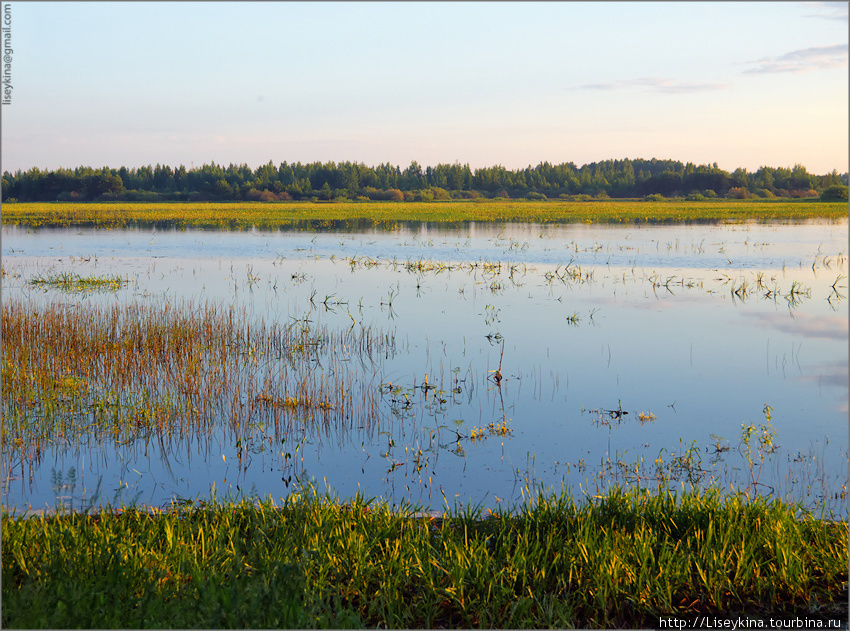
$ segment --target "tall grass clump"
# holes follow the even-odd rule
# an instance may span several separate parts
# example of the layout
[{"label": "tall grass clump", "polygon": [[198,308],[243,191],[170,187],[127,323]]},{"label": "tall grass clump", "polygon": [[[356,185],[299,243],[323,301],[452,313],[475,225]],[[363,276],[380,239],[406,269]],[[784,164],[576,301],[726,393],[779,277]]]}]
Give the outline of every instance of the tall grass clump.
[{"label": "tall grass clump", "polygon": [[117,291],[127,284],[127,280],[117,275],[84,276],[71,272],[62,272],[32,278],[28,281],[29,285],[43,289],[54,289],[70,293],[85,293],[97,291]]},{"label": "tall grass clump", "polygon": [[538,494],[522,507],[485,516],[477,509],[455,507],[440,518],[422,516],[412,504],[393,507],[358,496],[346,502],[307,485],[278,506],[270,501],[205,502],[190,508],[151,513],[135,510],[29,518],[3,517],[3,626],[51,627],[306,627],[359,626],[401,628],[656,627],[660,616],[802,616],[824,620],[847,616],[847,523],[813,520],[794,505],[760,498],[688,490],[651,493],[613,489],[604,496],[578,500],[567,494]]},{"label": "tall grass clump", "polygon": [[[48,444],[76,446],[91,441],[111,440],[123,443],[155,439],[166,446],[172,439],[198,439],[222,426],[234,435],[238,444],[254,431],[279,438],[297,426],[299,431],[331,424],[341,430],[377,418],[375,388],[371,388],[367,370],[379,370],[380,361],[393,348],[393,338],[366,327],[335,331],[301,321],[285,325],[249,319],[246,310],[209,304],[117,304],[110,306],[50,303],[37,306],[25,300],[9,299],[2,304],[3,361],[2,372],[4,429],[3,450],[9,464],[37,465]],[[355,356],[359,367],[367,371],[367,377],[350,367]]]}]

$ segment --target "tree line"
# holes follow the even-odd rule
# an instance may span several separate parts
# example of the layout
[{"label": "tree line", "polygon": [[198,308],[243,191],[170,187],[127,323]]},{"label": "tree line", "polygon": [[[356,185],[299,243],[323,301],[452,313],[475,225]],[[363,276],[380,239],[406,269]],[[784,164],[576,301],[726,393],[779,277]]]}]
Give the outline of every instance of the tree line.
[{"label": "tree line", "polygon": [[268,163],[252,170],[247,164],[223,166],[213,162],[197,168],[173,167],[160,164],[136,168],[82,167],[47,171],[36,168],[2,175],[2,196],[5,201],[213,201],[360,200],[425,201],[485,197],[545,199],[550,198],[588,199],[592,198],[683,197],[694,199],[717,197],[824,197],[847,198],[848,173],[841,175],[835,170],[825,175],[812,175],[799,163],[792,168],[764,166],[752,173],[741,167],[730,173],[713,165],[702,165],[655,159],[606,160],[577,167],[574,163],[553,164],[546,162],[520,169],[508,169],[500,165],[473,169],[467,164],[440,164],[423,168],[415,160],[404,169],[387,163],[372,167],[358,162]]}]

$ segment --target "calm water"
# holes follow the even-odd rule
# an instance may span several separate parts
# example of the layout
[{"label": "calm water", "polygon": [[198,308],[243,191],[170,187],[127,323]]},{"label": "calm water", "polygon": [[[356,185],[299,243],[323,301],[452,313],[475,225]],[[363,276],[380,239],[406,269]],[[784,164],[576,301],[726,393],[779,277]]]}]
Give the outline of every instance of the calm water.
[{"label": "calm water", "polygon": [[[38,462],[15,461],[4,472],[3,502],[21,509],[90,500],[99,487],[98,502],[113,499],[159,505],[173,498],[205,498],[213,492],[287,496],[295,479],[313,478],[345,497],[358,492],[439,510],[447,501],[492,507],[521,501],[528,485],[594,493],[615,481],[651,486],[662,470],[674,482],[746,486],[750,473],[741,441],[741,424],[765,425],[765,405],[771,405],[775,450],[765,457],[760,480],[779,494],[846,514],[848,390],[847,220],[835,223],[648,226],[469,225],[457,228],[407,224],[392,232],[237,232],[157,230],[27,229],[3,226],[3,299],[22,297],[35,303],[191,302],[239,306],[266,323],[289,323],[301,319],[333,329],[369,329],[395,342],[378,364],[359,363],[353,349],[348,358],[359,371],[359,387],[378,394],[378,417],[367,422],[305,423],[287,429],[283,444],[257,439],[240,461],[233,435],[224,419],[213,435],[184,441],[137,440],[129,444],[60,445],[46,450]],[[71,294],[29,286],[31,278],[61,271],[82,274],[119,274],[131,281],[118,292]],[[265,435],[262,419],[257,419],[256,436]]]}]

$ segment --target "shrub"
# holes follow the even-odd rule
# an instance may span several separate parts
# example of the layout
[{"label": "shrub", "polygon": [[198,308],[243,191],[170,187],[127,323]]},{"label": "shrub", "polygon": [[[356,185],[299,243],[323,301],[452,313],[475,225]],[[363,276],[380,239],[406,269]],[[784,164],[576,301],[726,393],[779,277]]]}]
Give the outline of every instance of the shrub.
[{"label": "shrub", "polygon": [[792,198],[800,198],[817,197],[818,195],[816,191],[812,189],[792,189],[789,193]]},{"label": "shrub", "polygon": [[333,196],[333,192],[328,183],[326,181],[322,188],[318,191],[317,195],[320,200],[326,201],[330,200]]},{"label": "shrub", "polygon": [[664,201],[664,197],[661,194],[657,193],[654,193],[647,195],[642,199],[645,201],[654,201],[652,202]]},{"label": "shrub", "polygon": [[301,189],[301,188],[296,185],[291,185],[286,187],[286,193],[290,195],[292,199],[302,199],[308,197]]},{"label": "shrub", "polygon": [[774,198],[776,197],[773,192],[769,189],[764,188],[756,189],[755,194],[760,197],[765,198]]},{"label": "shrub", "polygon": [[496,193],[496,197],[503,198],[508,198],[509,196],[508,192],[505,190],[501,190]]},{"label": "shrub", "polygon": [[447,190],[439,187],[431,187],[430,190],[433,196],[433,199],[438,200],[449,200],[450,196]]},{"label": "shrub", "polygon": [[[123,196],[126,201],[153,202],[161,201],[161,195],[153,191],[139,190],[130,190],[124,192]],[[71,197],[74,202],[74,194],[72,193]]]},{"label": "shrub", "polygon": [[267,189],[260,191],[252,187],[247,194],[247,199],[251,201],[270,202],[275,201],[279,198],[276,195]]},{"label": "shrub", "polygon": [[411,202],[415,201],[416,196],[415,195],[412,191],[404,191],[403,193],[403,197],[405,202]]},{"label": "shrub", "polygon": [[397,202],[404,201],[405,197],[403,193],[399,189],[391,188],[386,191],[385,195],[385,199],[389,201],[395,201]]},{"label": "shrub", "polygon": [[736,188],[731,188],[727,194],[727,198],[742,199],[747,199],[753,196],[746,187],[734,187]]},{"label": "shrub", "polygon": [[526,199],[533,200],[544,200],[548,198],[542,193],[531,191],[526,194]]},{"label": "shrub", "polygon": [[848,186],[840,185],[832,185],[822,191],[820,198],[823,201],[848,201]]},{"label": "shrub", "polygon": [[707,198],[699,192],[691,192],[685,197],[686,201],[705,201]]}]

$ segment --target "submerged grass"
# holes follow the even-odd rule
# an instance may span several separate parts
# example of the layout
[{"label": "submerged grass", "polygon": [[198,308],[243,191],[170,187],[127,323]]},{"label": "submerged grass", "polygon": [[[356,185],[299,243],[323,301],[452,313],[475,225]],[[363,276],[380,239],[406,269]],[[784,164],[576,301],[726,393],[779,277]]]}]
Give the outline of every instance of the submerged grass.
[{"label": "submerged grass", "polygon": [[479,200],[442,202],[358,202],[202,203],[17,203],[4,205],[2,220],[4,225],[43,226],[88,225],[106,227],[163,224],[187,227],[243,229],[255,226],[265,229],[296,226],[317,228],[331,227],[338,222],[355,224],[388,226],[400,221],[418,221],[448,223],[472,221],[483,222],[587,223],[777,220],[802,220],[816,218],[838,219],[847,217],[847,204],[842,202],[822,202],[815,200],[711,200],[700,202],[669,200],[657,202],[638,200],[599,200],[587,202],[560,200],[539,201],[525,200]]},{"label": "submerged grass", "polygon": [[240,445],[255,442],[260,446],[293,432],[302,435],[310,425],[333,424],[341,429],[377,419],[377,395],[349,360],[356,358],[361,366],[377,371],[382,358],[393,351],[394,338],[362,326],[337,332],[299,320],[287,325],[250,318],[246,310],[209,303],[116,304],[112,305],[47,303],[40,306],[25,300],[9,299],[2,304],[3,455],[9,470],[19,466],[32,472],[49,445],[77,445],[103,440],[124,444],[155,439],[164,446],[177,439],[200,438],[223,426]]},{"label": "submerged grass", "polygon": [[455,508],[439,518],[417,516],[417,506],[394,507],[358,496],[347,503],[308,484],[277,507],[271,500],[198,503],[196,507],[152,512],[137,509],[23,518],[3,514],[2,545],[3,627],[58,628],[386,627],[391,628],[466,627],[496,628],[655,627],[662,616],[741,615],[750,618],[800,616],[825,620],[847,617],[847,523],[813,520],[794,505],[739,495],[667,490],[651,494],[614,488],[604,496],[577,500],[567,494],[533,494],[523,508],[483,516],[478,510]]},{"label": "submerged grass", "polygon": [[71,272],[60,272],[32,278],[28,281],[29,285],[47,290],[54,289],[69,293],[84,293],[96,291],[117,291],[129,282],[117,275],[84,276]]}]

